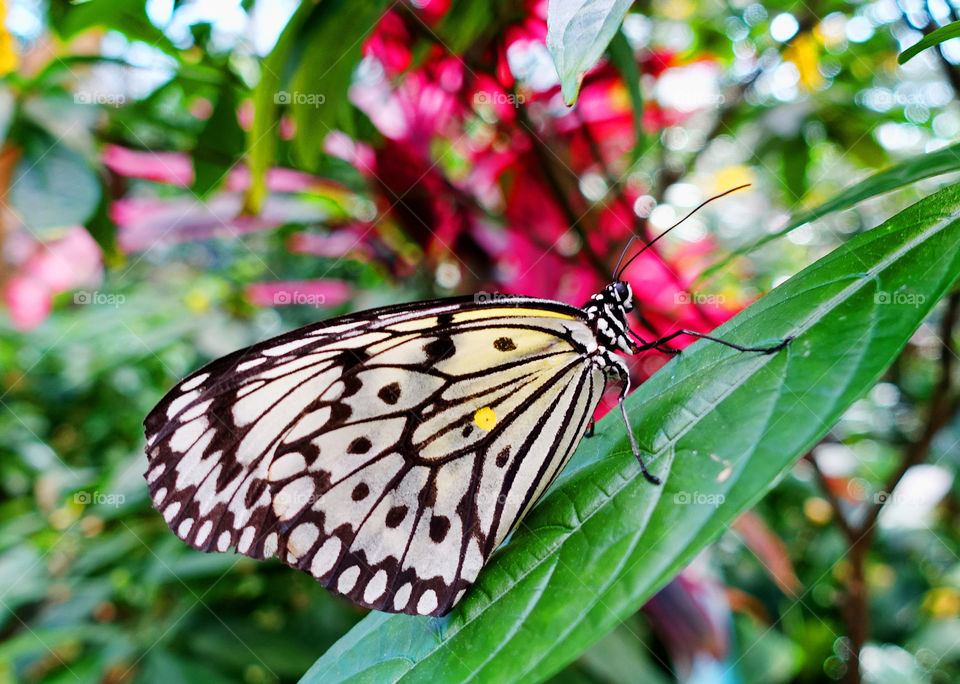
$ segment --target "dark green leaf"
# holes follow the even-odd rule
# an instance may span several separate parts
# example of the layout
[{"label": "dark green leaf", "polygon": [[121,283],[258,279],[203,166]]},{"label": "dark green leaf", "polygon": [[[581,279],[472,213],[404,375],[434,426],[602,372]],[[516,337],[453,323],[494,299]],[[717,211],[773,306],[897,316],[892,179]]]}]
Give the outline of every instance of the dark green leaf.
[{"label": "dark green leaf", "polygon": [[704,271],[697,281],[702,281],[727,265],[737,257],[749,253],[805,224],[835,212],[845,210],[864,200],[892,191],[923,179],[955,171],[960,170],[960,143],[936,151],[911,158],[875,174],[849,187],[823,204],[794,216],[787,226],[778,232],[767,235],[757,242],[739,249]]},{"label": "dark green leaf", "polygon": [[781,150],[782,156],[782,175],[785,187],[788,193],[788,199],[793,203],[803,198],[807,190],[807,170],[811,159],[810,147],[802,137],[796,137],[783,142]]},{"label": "dark green leaf", "polygon": [[245,136],[237,118],[239,103],[236,90],[228,77],[221,87],[216,105],[198,137],[192,156],[194,175],[193,192],[202,197],[217,188],[230,170],[242,156],[244,149]]},{"label": "dark green leaf", "polygon": [[857,237],[808,268],[717,330],[716,335],[742,344],[761,344],[795,335],[790,347],[773,355],[746,354],[712,343],[696,342],[628,398],[629,417],[653,470],[665,480],[659,488],[646,484],[633,457],[622,422],[615,414],[598,424],[597,437],[582,444],[561,478],[481,574],[478,583],[452,615],[438,619],[380,614],[369,615],[313,665],[303,682],[401,680],[437,683],[468,680],[535,681],[554,673],[637,609],[748,507],[753,506],[882,374],[938,300],[960,276],[960,186],[952,186],[912,206],[879,227]]},{"label": "dark green leaf", "polygon": [[633,120],[636,139],[631,154],[631,162],[637,161],[643,152],[644,146],[643,117],[643,99],[640,84],[640,74],[633,50],[622,32],[617,31],[610,43],[609,50],[611,60],[623,79],[629,95],[633,111]]},{"label": "dark green leaf", "polygon": [[902,52],[898,57],[898,63],[902,65],[924,50],[942,43],[953,38],[960,37],[960,21],[956,21],[938,28],[926,35],[919,41]]},{"label": "dark green leaf", "polygon": [[546,42],[560,77],[563,99],[570,106],[576,101],[583,77],[594,65],[604,52],[617,31],[633,0],[552,0],[548,5],[547,21],[548,27]]}]

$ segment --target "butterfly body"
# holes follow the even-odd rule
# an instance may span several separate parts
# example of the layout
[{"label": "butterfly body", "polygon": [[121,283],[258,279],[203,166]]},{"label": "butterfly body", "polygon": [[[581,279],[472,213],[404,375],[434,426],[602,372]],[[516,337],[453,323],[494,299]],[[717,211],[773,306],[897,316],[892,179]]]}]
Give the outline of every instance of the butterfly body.
[{"label": "butterfly body", "polygon": [[609,378],[627,383],[627,368],[616,353],[638,350],[627,336],[626,315],[634,302],[628,284],[614,282],[581,309],[548,300],[518,297],[448,299],[382,308],[315,324],[249,347],[212,362],[178,384],[147,417],[148,484],[152,500],[172,530],[191,546],[206,551],[236,550],[256,558],[276,556],[361,605],[386,611],[441,615],[449,611],[475,579],[483,564],[560,472],[585,433]]}]

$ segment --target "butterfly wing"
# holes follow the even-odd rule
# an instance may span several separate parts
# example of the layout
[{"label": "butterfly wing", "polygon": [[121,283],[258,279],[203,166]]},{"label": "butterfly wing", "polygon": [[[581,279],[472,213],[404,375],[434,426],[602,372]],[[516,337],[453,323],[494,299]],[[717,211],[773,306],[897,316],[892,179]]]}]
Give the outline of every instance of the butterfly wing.
[{"label": "butterfly wing", "polygon": [[578,309],[543,300],[511,299],[509,304],[475,302],[470,298],[386,308],[338,318],[297,330],[215,360],[177,385],[146,418],[149,487],[153,502],[173,531],[191,546],[206,551],[235,549],[257,559],[275,555],[361,605],[386,611],[441,615],[450,610],[474,580],[485,561],[557,475],[584,434],[604,388],[604,374],[586,356],[597,344]]}]

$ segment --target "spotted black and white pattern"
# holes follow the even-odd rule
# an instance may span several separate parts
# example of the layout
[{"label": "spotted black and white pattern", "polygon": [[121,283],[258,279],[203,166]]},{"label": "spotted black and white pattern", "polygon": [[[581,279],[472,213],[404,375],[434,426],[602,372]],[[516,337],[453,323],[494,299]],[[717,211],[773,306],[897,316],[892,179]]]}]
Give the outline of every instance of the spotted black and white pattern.
[{"label": "spotted black and white pattern", "polygon": [[192,547],[208,552],[232,549],[255,558],[277,557],[358,604],[383,611],[438,615],[448,613],[475,580],[483,564],[560,472],[585,433],[609,377],[626,383],[626,367],[613,352],[637,350],[626,334],[626,313],[633,305],[629,284],[614,282],[580,309],[551,301],[520,297],[487,301],[459,298],[382,308],[314,324],[233,353],[211,363],[180,382],[146,418],[149,489],[154,504],[172,530]]}]

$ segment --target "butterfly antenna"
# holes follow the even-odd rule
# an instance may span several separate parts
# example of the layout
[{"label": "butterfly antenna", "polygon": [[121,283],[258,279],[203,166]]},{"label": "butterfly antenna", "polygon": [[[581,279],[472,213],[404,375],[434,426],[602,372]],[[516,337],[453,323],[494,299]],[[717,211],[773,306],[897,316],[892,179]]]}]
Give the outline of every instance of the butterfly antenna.
[{"label": "butterfly antenna", "polygon": [[749,183],[732,188],[705,200],[678,221],[645,244],[642,249],[621,265],[623,258],[632,242],[638,238],[633,235],[624,250],[618,263],[614,273],[614,280],[619,281],[626,268],[640,255],[671,231],[683,223],[706,205],[727,195],[745,188],[749,187]]}]

